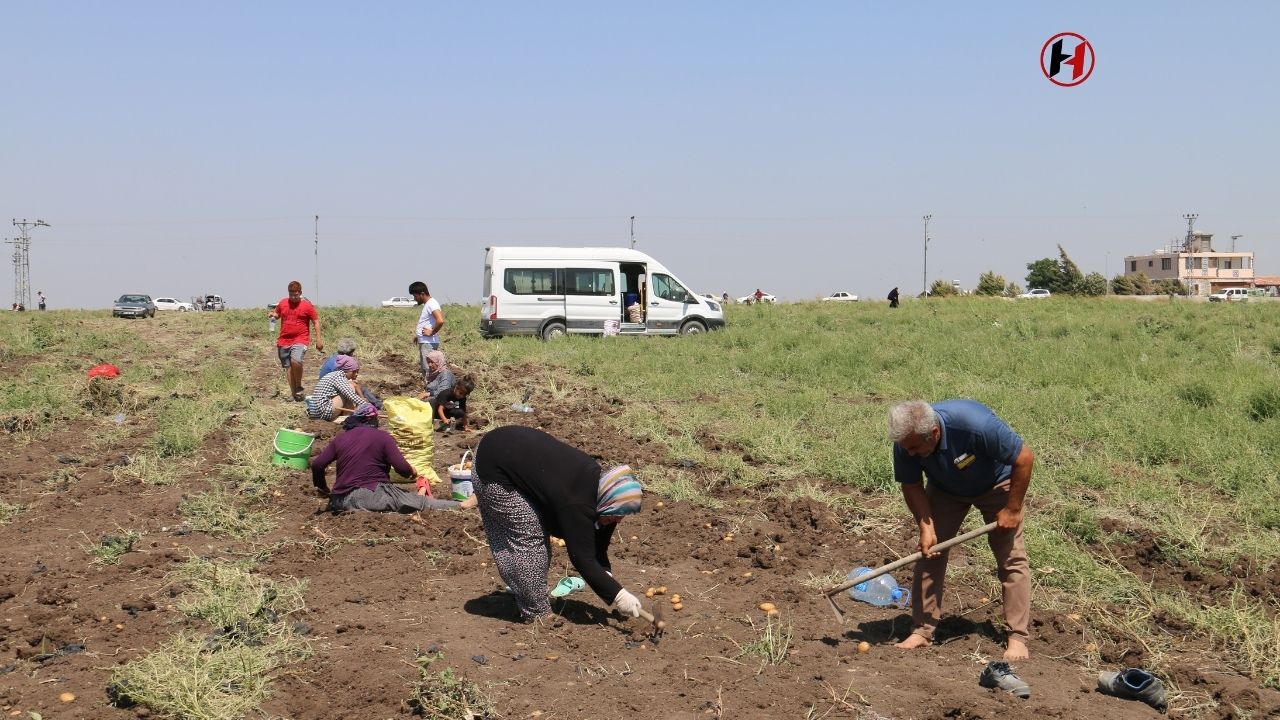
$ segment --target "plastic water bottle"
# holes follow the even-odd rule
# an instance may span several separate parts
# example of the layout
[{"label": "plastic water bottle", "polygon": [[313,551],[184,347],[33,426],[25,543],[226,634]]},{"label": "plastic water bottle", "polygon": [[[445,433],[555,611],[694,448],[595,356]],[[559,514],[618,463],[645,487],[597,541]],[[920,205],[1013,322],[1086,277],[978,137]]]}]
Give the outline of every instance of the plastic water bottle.
[{"label": "plastic water bottle", "polygon": [[269,318],[269,332],[275,333],[276,329],[276,318],[272,314]]},{"label": "plastic water bottle", "polygon": [[[847,592],[851,598],[877,606],[885,607],[889,606],[904,607],[910,603],[910,590],[898,586],[894,578],[887,573],[849,588]],[[869,567],[857,567],[846,576],[849,581],[871,571]]]}]

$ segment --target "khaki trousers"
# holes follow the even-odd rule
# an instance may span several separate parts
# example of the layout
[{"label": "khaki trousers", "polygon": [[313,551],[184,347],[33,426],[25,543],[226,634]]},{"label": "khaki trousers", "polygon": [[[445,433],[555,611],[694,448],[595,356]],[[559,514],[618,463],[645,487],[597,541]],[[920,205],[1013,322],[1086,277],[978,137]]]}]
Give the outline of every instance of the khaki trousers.
[{"label": "khaki trousers", "polygon": [[[996,560],[998,575],[1002,584],[1004,615],[1011,635],[1019,636],[1025,641],[1028,637],[1031,585],[1028,560],[1023,537],[1022,525],[1013,531],[994,530],[986,537]],[[977,507],[986,523],[992,522],[1007,503],[1010,482],[1006,479],[982,495],[975,497],[955,496],[936,488],[931,483],[926,488],[938,543],[956,536],[971,507]],[[949,550],[934,558],[920,560],[915,567],[912,596],[913,632],[931,640],[941,616],[945,584],[945,575],[949,557]]]}]

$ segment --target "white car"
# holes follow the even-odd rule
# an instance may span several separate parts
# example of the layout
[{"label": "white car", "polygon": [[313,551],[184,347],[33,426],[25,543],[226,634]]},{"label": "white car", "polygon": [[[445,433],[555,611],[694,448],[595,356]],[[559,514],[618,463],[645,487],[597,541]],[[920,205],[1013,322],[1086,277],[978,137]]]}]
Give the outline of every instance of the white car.
[{"label": "white car", "polygon": [[829,296],[822,298],[822,301],[834,301],[838,302],[840,301],[855,302],[858,300],[858,296],[847,292],[840,291],[834,293]]},{"label": "white car", "polygon": [[1244,301],[1248,299],[1248,288],[1238,287],[1236,288],[1225,288],[1217,293],[1211,294],[1208,298],[1210,302]]},{"label": "white car", "polygon": [[1046,289],[1041,289],[1031,289],[1027,292],[1019,295],[1019,298],[1047,298],[1051,297],[1050,291]]},{"label": "white car", "polygon": [[192,303],[183,302],[170,297],[157,297],[152,301],[158,311],[179,311],[181,312],[194,311],[195,307]]},{"label": "white car", "polygon": [[381,306],[385,308],[396,308],[413,307],[417,305],[416,301],[411,297],[392,297],[392,298],[382,301]]},{"label": "white car", "polygon": [[[739,298],[735,301],[739,304],[753,304],[757,301],[754,293]],[[763,293],[760,302],[765,303],[776,303],[777,299],[774,295],[767,293]]]}]

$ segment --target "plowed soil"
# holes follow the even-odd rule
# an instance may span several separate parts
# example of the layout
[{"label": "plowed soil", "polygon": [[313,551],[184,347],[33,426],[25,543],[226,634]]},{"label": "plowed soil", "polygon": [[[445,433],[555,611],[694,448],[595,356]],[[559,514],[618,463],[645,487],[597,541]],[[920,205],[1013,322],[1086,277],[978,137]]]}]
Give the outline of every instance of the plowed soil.
[{"label": "plowed soil", "polygon": [[[494,569],[477,514],[440,512],[417,516],[324,513],[305,473],[292,471],[274,505],[278,528],[252,545],[190,533],[176,510],[182,494],[201,489],[214,474],[196,469],[166,489],[113,481],[110,467],[145,442],[154,428],[139,420],[128,438],[105,451],[74,427],[33,442],[11,435],[0,461],[0,495],[28,509],[0,528],[0,704],[6,716],[65,718],[147,718],[148,710],[111,707],[104,692],[112,667],[138,657],[184,627],[202,627],[175,610],[165,574],[194,555],[219,558],[254,547],[274,547],[259,572],[309,580],[302,623],[315,655],[278,676],[264,716],[294,718],[409,718],[406,704],[418,651],[440,650],[444,665],[489,688],[501,718],[587,718],[1150,718],[1158,713],[1142,704],[1103,696],[1093,690],[1098,670],[1143,664],[1142,644],[1086,633],[1085,620],[1035,610],[1031,658],[1014,668],[1034,689],[1028,701],[977,686],[985,662],[1001,657],[1000,604],[963,585],[951,587],[939,644],[907,654],[892,646],[910,627],[905,612],[839,600],[848,617],[842,627],[807,579],[860,565],[875,566],[914,551],[915,537],[904,508],[897,528],[864,526],[855,510],[836,514],[825,505],[724,493],[725,509],[714,510],[649,494],[644,512],[623,522],[611,552],[615,574],[634,592],[657,586],[683,599],[683,611],[666,610],[667,630],[656,641],[643,621],[621,619],[587,589],[556,605],[557,622],[521,625]],[[628,461],[643,477],[690,466],[661,446],[637,442],[610,422],[624,401],[585,392],[559,398],[534,396],[535,414],[522,415],[495,408],[480,411],[499,423],[532,423],[606,461]],[[1172,715],[1214,718],[1276,717],[1280,696],[1231,670],[1192,637],[1168,663],[1170,681],[1184,692]],[[1158,583],[1178,583],[1192,593],[1211,592],[1215,581],[1165,562],[1137,536],[1126,560]],[[785,662],[770,666],[744,651],[765,629],[761,602],[773,602],[793,635]],[[82,546],[123,527],[142,532],[142,541],[116,565],[94,565]],[[414,387],[417,370],[384,356],[363,372],[382,393]],[[280,403],[271,348],[243,350],[265,403]],[[475,432],[439,436],[435,464],[440,472],[480,439]],[[200,454],[211,468],[228,438],[215,434]],[[490,368],[523,384],[541,367]],[[172,338],[139,321],[138,333],[154,333],[157,357]],[[571,571],[563,550],[555,550],[552,581]],[[332,438],[333,425],[298,421],[307,429]],[[857,496],[855,506],[899,501],[894,497]],[[1257,582],[1258,592],[1275,592],[1275,573]],[[973,561],[963,547],[951,555],[956,566]],[[45,482],[61,469],[66,483]]]}]

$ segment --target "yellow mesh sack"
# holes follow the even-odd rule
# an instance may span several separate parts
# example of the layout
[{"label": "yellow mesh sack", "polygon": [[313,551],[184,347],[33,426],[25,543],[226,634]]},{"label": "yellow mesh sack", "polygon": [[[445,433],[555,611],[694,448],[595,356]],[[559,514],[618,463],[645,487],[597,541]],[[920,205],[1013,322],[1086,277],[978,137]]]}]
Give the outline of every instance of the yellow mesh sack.
[{"label": "yellow mesh sack", "polygon": [[383,412],[387,418],[387,428],[405,458],[418,474],[434,484],[442,484],[433,466],[434,444],[434,429],[430,404],[413,397],[394,396],[383,399]]}]

